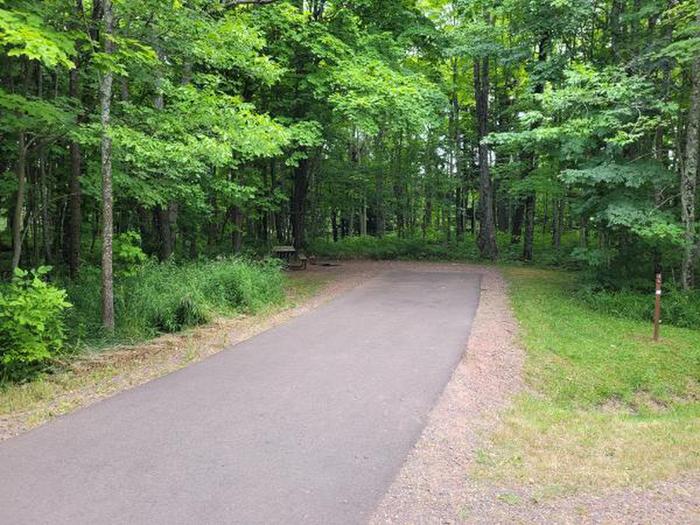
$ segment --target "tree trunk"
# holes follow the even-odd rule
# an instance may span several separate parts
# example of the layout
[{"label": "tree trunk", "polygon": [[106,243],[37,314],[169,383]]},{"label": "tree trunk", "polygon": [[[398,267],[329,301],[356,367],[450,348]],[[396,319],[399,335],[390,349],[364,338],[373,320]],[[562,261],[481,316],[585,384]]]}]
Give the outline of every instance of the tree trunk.
[{"label": "tree trunk", "polygon": [[526,261],[531,261],[533,257],[533,247],[535,224],[535,216],[536,200],[535,193],[532,192],[527,195],[525,202],[525,230],[523,250],[523,259]]},{"label": "tree trunk", "polygon": [[50,198],[47,177],[48,151],[43,150],[40,160],[40,198],[42,231],[43,253],[46,264],[52,264],[52,227],[49,209]]},{"label": "tree trunk", "polygon": [[506,233],[509,231],[509,204],[505,198],[496,196],[496,224],[497,230]]},{"label": "tree trunk", "polygon": [[[81,205],[81,185],[80,181],[81,173],[81,149],[79,144],[75,141],[71,141],[69,147],[70,159],[69,204],[68,258],[69,274],[71,278],[76,278],[79,272],[81,244],[81,224],[82,220]],[[79,85],[79,79],[78,60],[76,59],[76,68],[72,69],[69,74],[69,96],[76,100],[80,100]]]},{"label": "tree trunk", "polygon": [[463,190],[462,185],[460,180],[455,192],[455,201],[456,237],[458,241],[462,241],[464,238],[465,229],[464,210],[464,205]]},{"label": "tree trunk", "polygon": [[451,142],[452,149],[450,163],[451,178],[454,178],[456,186],[454,195],[455,209],[455,229],[456,237],[458,241],[462,240],[464,236],[464,227],[463,200],[462,196],[463,190],[461,177],[462,173],[461,165],[460,128],[460,108],[458,94],[459,73],[458,64],[458,59],[454,56],[451,61],[452,75],[451,104],[450,120]]},{"label": "tree trunk", "polygon": [[235,205],[232,210],[233,227],[232,242],[232,246],[234,253],[238,254],[242,251],[243,239],[243,221],[244,217],[241,208]]},{"label": "tree trunk", "polygon": [[428,230],[432,227],[432,218],[433,212],[432,199],[430,195],[427,195],[426,198],[423,216],[422,227],[422,235],[425,239]]},{"label": "tree trunk", "polygon": [[384,194],[384,181],[383,174],[381,173],[377,175],[376,186],[376,190],[375,201],[376,205],[375,212],[376,234],[379,237],[383,237],[385,233],[386,227],[383,196]]},{"label": "tree trunk", "polygon": [[564,221],[564,199],[556,199],[553,204],[552,231],[552,244],[555,249],[559,250],[561,246],[561,238]]},{"label": "tree trunk", "polygon": [[[112,254],[113,228],[112,160],[112,141],[109,133],[113,74],[108,70],[103,73],[99,83],[101,114],[101,165],[102,187],[102,320],[104,328],[110,331],[114,330],[113,261]],[[102,14],[104,29],[103,43],[105,55],[113,54],[114,46],[112,38],[114,27],[113,13],[111,0],[102,0]]]},{"label": "tree trunk", "polygon": [[525,208],[522,199],[518,198],[516,201],[512,220],[511,229],[511,244],[519,244],[521,240],[523,219],[524,219],[524,214]]},{"label": "tree trunk", "polygon": [[546,234],[547,225],[549,221],[548,212],[548,198],[546,194],[545,194],[544,198],[543,211],[542,230],[542,234]]},{"label": "tree trunk", "polygon": [[494,202],[493,193],[493,186],[490,174],[488,146],[482,142],[488,131],[489,66],[488,58],[474,60],[474,84],[476,104],[478,150],[479,168],[479,194],[480,224],[477,243],[481,256],[485,258],[495,260],[498,255],[496,240],[493,206]]},{"label": "tree trunk", "polygon": [[155,213],[158,229],[159,253],[159,258],[161,261],[165,261],[171,257],[173,252],[173,243],[172,226],[175,204],[171,204],[166,207],[158,206]]},{"label": "tree trunk", "polygon": [[[527,192],[525,200],[525,231],[523,251],[523,260],[527,261],[531,261],[533,257],[533,250],[535,223],[536,201],[536,192],[532,189]],[[545,33],[540,39],[538,46],[538,62],[542,69],[547,61],[550,38],[548,33]],[[530,171],[530,175],[534,172],[537,167],[537,156],[534,151],[529,155]],[[538,94],[544,93],[544,89],[545,83],[542,77],[538,78],[534,87],[534,92]]]},{"label": "tree trunk", "polygon": [[301,249],[304,245],[305,241],[304,234],[305,206],[309,180],[310,163],[309,159],[303,159],[299,161],[299,165],[294,168],[293,175],[293,193],[291,203],[291,215],[293,242],[295,249]]},{"label": "tree trunk", "polygon": [[338,231],[337,212],[335,209],[331,209],[331,222],[332,234],[332,238],[334,242],[337,242],[339,237]]},{"label": "tree trunk", "polygon": [[363,196],[361,211],[360,222],[360,236],[367,236],[367,208],[366,197]]},{"label": "tree trunk", "polygon": [[[684,290],[689,290],[694,285],[694,276],[697,245],[700,242],[697,237],[696,216],[696,206],[698,163],[700,116],[700,55],[692,62],[691,69],[692,90],[690,97],[690,106],[688,114],[688,122],[686,134],[685,159],[681,174],[681,205],[682,219],[685,229],[685,241],[681,271],[681,283]],[[697,21],[700,25],[700,5],[697,5]]]},{"label": "tree trunk", "polygon": [[13,252],[11,267],[13,272],[19,265],[22,251],[24,203],[26,191],[26,164],[27,146],[25,132],[20,132],[18,140],[18,154],[16,167],[17,183],[17,190],[12,228]]},{"label": "tree trunk", "polygon": [[588,248],[588,219],[583,214],[580,218],[579,242],[579,246],[582,248]]}]

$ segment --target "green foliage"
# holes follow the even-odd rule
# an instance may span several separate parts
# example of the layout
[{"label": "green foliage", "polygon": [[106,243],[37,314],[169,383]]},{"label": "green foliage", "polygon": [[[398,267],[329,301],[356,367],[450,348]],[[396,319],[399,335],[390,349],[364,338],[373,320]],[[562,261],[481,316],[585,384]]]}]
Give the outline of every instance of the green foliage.
[{"label": "green foliage", "polygon": [[[595,311],[613,316],[649,322],[653,321],[654,307],[654,294],[653,285],[645,292],[634,290],[624,290],[614,291],[585,286],[576,291],[575,297]],[[662,296],[662,321],[664,325],[672,325],[692,329],[700,328],[700,292],[683,292],[669,286]]]},{"label": "green foliage", "polygon": [[473,260],[478,259],[478,251],[473,243],[445,243],[435,239],[431,240],[419,238],[400,238],[392,236],[381,238],[369,236],[348,237],[336,242],[317,240],[310,247],[311,252],[321,256],[339,259],[363,259],[386,260],[402,259],[411,260]]},{"label": "green foliage", "polygon": [[359,60],[344,62],[332,73],[332,83],[334,90],[329,100],[341,115],[370,135],[375,135],[381,130],[420,132],[435,118],[440,107],[445,104],[444,96],[439,92],[437,87],[422,76],[394,70],[381,60],[364,58]]},{"label": "green foliage", "polygon": [[41,267],[35,270],[27,271],[16,269],[11,282],[5,285],[0,285],[0,377],[15,379],[23,378],[36,371],[58,353],[62,349],[64,341],[63,312],[72,305],[66,300],[66,291],[49,284],[44,280],[51,267]]},{"label": "green foliage", "polygon": [[71,57],[74,52],[74,43],[70,35],[54,30],[47,25],[40,14],[31,11],[31,4],[20,6],[28,9],[24,10],[16,9],[10,10],[0,9],[0,50],[5,47],[10,48],[6,51],[8,56],[22,56],[32,60],[38,60],[50,67],[61,65],[69,68],[74,66]]},{"label": "green foliage", "polygon": [[138,232],[128,231],[116,235],[113,242],[113,261],[117,276],[129,277],[135,275],[139,269],[148,259],[148,257],[141,248],[141,237]]},{"label": "green foliage", "polygon": [[0,108],[2,112],[0,119],[0,130],[7,131],[31,131],[35,133],[42,133],[47,135],[66,131],[71,128],[75,116],[65,99],[58,99],[51,102],[34,97],[26,97],[19,94],[9,93],[0,87]]},{"label": "green foliage", "polygon": [[[478,249],[470,236],[461,241],[452,240],[447,242],[438,232],[424,237],[408,237],[402,238],[391,235],[380,238],[372,236],[355,236],[343,238],[336,242],[317,239],[309,246],[310,252],[322,257],[338,259],[417,260],[476,261],[480,258]],[[552,246],[549,238],[538,233],[535,242],[537,256],[535,262],[543,266],[576,265],[576,260],[571,255],[574,251],[576,240],[574,236],[568,235],[563,238],[561,250],[555,250]],[[496,238],[503,261],[520,262],[521,256],[521,248],[519,244],[511,245],[509,234],[499,233]]]}]

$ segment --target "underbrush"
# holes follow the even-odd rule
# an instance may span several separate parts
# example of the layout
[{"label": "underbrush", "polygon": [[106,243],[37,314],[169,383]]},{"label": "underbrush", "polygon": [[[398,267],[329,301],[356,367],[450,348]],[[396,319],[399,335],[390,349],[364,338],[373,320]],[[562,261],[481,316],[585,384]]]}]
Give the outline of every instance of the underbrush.
[{"label": "underbrush", "polygon": [[64,332],[63,321],[64,311],[71,306],[66,300],[66,292],[46,282],[44,277],[52,268],[42,267],[30,272],[17,268],[10,283],[0,285],[0,381],[20,379],[31,375],[62,350],[64,341]]},{"label": "underbrush", "polygon": [[[643,321],[652,321],[654,312],[654,293],[653,282],[647,291],[622,290],[618,291],[602,290],[596,290],[589,287],[583,287],[576,292],[576,298],[586,305],[598,312],[619,317]],[[700,292],[683,292],[673,288],[666,288],[662,296],[662,323],[693,329],[700,329]]]},{"label": "underbrush", "polygon": [[[365,236],[353,236],[343,238],[335,242],[331,240],[317,239],[311,242],[310,251],[317,256],[338,259],[417,260],[474,261],[481,260],[475,238],[467,233],[464,239],[460,240],[453,239],[449,240],[436,235],[408,237],[399,237],[395,235],[387,235],[383,237]],[[559,249],[552,247],[549,235],[536,234],[534,241],[534,263],[545,266],[568,265],[577,265],[577,261],[568,256],[577,242],[575,234],[569,233],[562,238],[562,243]],[[511,244],[509,234],[498,231],[497,240],[499,251],[499,261],[518,262],[522,260],[522,244]]]},{"label": "underbrush", "polygon": [[117,279],[115,283],[115,311],[116,325],[113,335],[102,331],[100,320],[100,273],[98,268],[85,269],[80,279],[67,285],[68,298],[74,306],[67,320],[71,346],[100,346],[116,342],[136,341],[206,323],[216,316],[242,312],[254,312],[266,305],[280,302],[284,297],[282,273],[275,261],[258,262],[241,259],[223,259],[219,260],[181,264],[168,263],[162,264],[148,263],[137,270]]},{"label": "underbrush", "polygon": [[651,340],[652,324],[623,318],[584,304],[575,295],[575,275],[565,272],[526,268],[504,268],[509,281],[513,307],[522,328],[522,342],[527,354],[525,369],[530,391],[520,397],[495,436],[491,447],[481,455],[477,473],[506,482],[510,480],[535,484],[539,490],[552,494],[596,487],[637,485],[682,474],[700,467],[700,331],[668,326],[662,328],[662,340],[656,344]]}]

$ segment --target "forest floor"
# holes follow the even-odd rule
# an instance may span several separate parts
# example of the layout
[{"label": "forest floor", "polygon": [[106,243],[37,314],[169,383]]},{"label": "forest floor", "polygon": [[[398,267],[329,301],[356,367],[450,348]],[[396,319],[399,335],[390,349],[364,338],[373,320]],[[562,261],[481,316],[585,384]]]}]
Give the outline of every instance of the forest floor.
[{"label": "forest floor", "polygon": [[[372,519],[373,523],[641,523],[700,523],[700,474],[697,382],[692,382],[694,350],[700,340],[698,332],[665,327],[662,345],[652,348],[645,336],[647,324],[606,318],[586,310],[577,311],[551,294],[561,273],[517,268],[500,268],[465,264],[355,261],[332,266],[310,266],[308,272],[290,272],[287,303],[255,316],[241,316],[134,346],[118,348],[78,360],[62,373],[10,389],[0,396],[0,440],[12,437],[55,417],[179,369],[312,309],[389,268],[433,268],[476,271],[482,275],[482,293],[467,350],[430,416],[421,436]],[[647,385],[651,392],[666,383],[687,382],[685,394],[672,393],[670,399],[634,392],[628,400],[623,389],[603,405],[594,399],[581,403],[595,392],[606,392],[614,381],[635,385],[636,378],[617,377],[622,369],[646,378],[649,371],[635,370],[635,362],[654,364],[659,355],[676,367],[670,371],[659,367],[657,384]],[[597,348],[622,346],[619,352],[594,354],[590,357],[601,362],[597,369],[566,369],[562,356],[542,354],[551,345],[573,346],[582,354]]]}]

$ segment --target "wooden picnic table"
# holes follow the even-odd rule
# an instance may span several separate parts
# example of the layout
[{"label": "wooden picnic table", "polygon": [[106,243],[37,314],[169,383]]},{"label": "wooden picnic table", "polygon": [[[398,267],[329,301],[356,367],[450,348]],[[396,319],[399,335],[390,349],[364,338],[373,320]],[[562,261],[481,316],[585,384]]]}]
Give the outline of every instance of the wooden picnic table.
[{"label": "wooden picnic table", "polygon": [[[296,269],[306,269],[307,258],[304,254],[299,252],[294,246],[288,245],[281,245],[277,246],[273,246],[272,251],[273,255],[282,259],[285,261],[288,267]],[[290,265],[291,260],[295,260],[299,264],[294,265]]]}]

